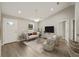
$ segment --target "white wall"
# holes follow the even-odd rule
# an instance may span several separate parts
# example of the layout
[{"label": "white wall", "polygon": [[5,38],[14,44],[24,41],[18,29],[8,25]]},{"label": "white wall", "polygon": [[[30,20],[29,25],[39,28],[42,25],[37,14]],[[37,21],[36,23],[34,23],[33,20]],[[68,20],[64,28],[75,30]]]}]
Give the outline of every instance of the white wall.
[{"label": "white wall", "polygon": [[[17,20],[15,19],[7,18],[3,18],[3,44],[13,42],[17,40],[17,36],[18,32],[17,27]],[[9,22],[12,22],[13,24],[14,25],[10,25]]]},{"label": "white wall", "polygon": [[[69,23],[68,24],[69,20],[70,20],[70,21],[74,19],[74,6],[69,6],[71,7],[68,7],[61,11],[52,16],[47,19],[40,22],[39,25],[40,31],[42,28],[42,32],[44,32],[44,27],[47,26],[54,26],[55,28],[55,33],[58,35],[62,35],[60,32],[59,28],[59,24],[64,21],[68,22],[67,23],[68,25]],[[71,30],[67,30],[71,32],[73,31]],[[69,27],[70,25],[67,26]],[[69,36],[69,34],[67,35]],[[62,32],[62,31],[61,30],[61,32]],[[69,33],[69,32],[68,31],[68,33]],[[71,35],[70,34],[70,36],[71,36]],[[69,38],[70,37],[68,37],[68,38]]]},{"label": "white wall", "polygon": [[1,39],[1,3],[0,5],[0,41]]},{"label": "white wall", "polygon": [[[37,31],[37,23],[25,20],[22,20],[21,19],[17,20],[18,22],[18,34],[20,34],[24,32],[28,33],[29,32]],[[28,24],[33,24],[34,26],[33,30],[28,30]]]},{"label": "white wall", "polygon": [[[18,18],[15,19],[15,18],[12,18],[8,16],[8,17],[3,17],[3,41],[7,41],[7,43],[14,42],[14,41],[17,41],[19,35],[21,35],[21,33],[24,33],[25,32],[25,33],[28,33],[29,32],[29,30],[28,30],[28,24],[33,24],[34,26],[33,30],[30,31],[37,31],[37,23],[28,20],[27,19],[25,20],[25,19],[18,19]],[[9,30],[9,27],[8,26],[7,23],[6,23],[7,21],[12,21],[16,23],[17,22],[15,29],[17,27],[17,30],[15,30],[16,33],[12,34],[12,35],[9,35],[9,37],[7,37],[8,36],[8,33],[10,33],[14,31],[14,29],[12,31],[8,31]],[[12,35],[16,34],[15,35],[17,35],[17,39],[15,39],[15,36],[14,39],[10,39],[10,37],[13,38]],[[16,20],[16,21],[13,21],[13,20]],[[6,32],[7,30],[8,32]],[[3,42],[6,43],[6,42]],[[8,29],[8,30],[7,29]]]},{"label": "white wall", "polygon": [[1,55],[1,39],[2,41],[1,34],[1,2],[0,5],[0,57]]},{"label": "white wall", "polygon": [[75,6],[75,14],[76,24],[76,29],[77,27],[76,31],[77,29],[77,34],[79,34],[79,3],[76,3]]},{"label": "white wall", "polygon": [[76,36],[74,36],[78,38],[75,38],[75,41],[79,41],[79,37],[78,39],[79,35],[79,3],[77,1],[75,4],[75,14],[76,26]]}]

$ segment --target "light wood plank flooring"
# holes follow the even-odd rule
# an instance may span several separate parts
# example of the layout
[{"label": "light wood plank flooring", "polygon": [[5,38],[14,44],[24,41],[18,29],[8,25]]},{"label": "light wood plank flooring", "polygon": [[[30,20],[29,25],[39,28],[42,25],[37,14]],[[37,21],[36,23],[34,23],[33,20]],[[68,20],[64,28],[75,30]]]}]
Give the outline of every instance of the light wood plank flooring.
[{"label": "light wood plank flooring", "polygon": [[1,50],[2,54],[1,53],[2,57],[69,57],[71,56],[67,53],[68,54],[64,54],[67,52],[62,53],[63,47],[62,50],[61,49],[59,50],[54,49],[53,52],[48,52],[44,51],[40,52],[41,51],[35,51],[37,50],[33,49],[29,46],[24,44],[25,43],[19,42],[14,42],[16,43],[12,43],[3,45]]}]

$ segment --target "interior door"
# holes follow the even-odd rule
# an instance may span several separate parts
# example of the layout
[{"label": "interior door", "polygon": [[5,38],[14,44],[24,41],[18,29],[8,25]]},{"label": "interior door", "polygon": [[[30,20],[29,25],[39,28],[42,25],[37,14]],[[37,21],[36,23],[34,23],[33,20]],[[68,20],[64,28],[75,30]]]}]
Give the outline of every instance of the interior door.
[{"label": "interior door", "polygon": [[17,40],[17,20],[15,19],[3,18],[3,44],[9,43],[13,42]]},{"label": "interior door", "polygon": [[65,21],[61,22],[59,24],[59,35],[63,37],[64,39],[65,37]]}]

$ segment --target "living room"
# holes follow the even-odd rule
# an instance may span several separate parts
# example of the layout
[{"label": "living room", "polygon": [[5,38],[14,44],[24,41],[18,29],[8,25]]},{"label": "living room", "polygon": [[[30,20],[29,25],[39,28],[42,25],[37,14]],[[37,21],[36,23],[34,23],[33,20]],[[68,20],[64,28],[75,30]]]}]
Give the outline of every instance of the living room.
[{"label": "living room", "polygon": [[[43,2],[41,3],[41,2],[38,2],[36,3],[34,2],[34,3],[28,2],[28,3],[19,3],[17,2],[18,3],[10,2],[11,3],[7,2],[6,3],[4,2],[4,3],[1,3],[2,6],[2,19],[4,20],[2,22],[3,22],[3,26],[2,25],[3,33],[2,34],[3,34],[3,44],[2,44],[2,56],[9,56],[10,58],[11,56],[71,56],[68,54],[68,50],[64,48],[67,48],[67,47],[62,47],[63,44],[65,46],[64,44],[60,43],[60,46],[57,45],[58,47],[55,48],[60,50],[59,51],[57,49],[56,52],[54,52],[54,54],[53,53],[50,53],[42,50],[43,50],[51,51],[54,48],[55,45],[54,43],[54,40],[55,42],[58,42],[56,41],[57,38],[59,40],[60,39],[60,41],[64,41],[65,39],[66,43],[68,45],[69,42],[69,39],[73,40],[75,37],[74,37],[73,31],[74,29],[73,29],[73,22],[75,18],[75,4],[73,2]],[[16,50],[15,48],[18,47],[16,43],[20,42],[19,44],[21,45],[24,44],[25,46],[23,46],[22,48]],[[24,48],[25,49],[26,48],[26,46],[29,46],[29,48],[28,49],[30,49],[30,50],[28,50],[26,49],[26,50],[24,50],[24,52],[20,51],[20,49]],[[46,45],[47,42],[50,42],[50,44],[48,46]],[[18,52],[16,53],[16,51],[19,51],[20,53],[17,55]],[[6,52],[8,51],[9,48],[10,52],[8,52],[8,54]],[[11,51],[14,51],[14,54]],[[31,49],[33,49],[33,51],[31,51]],[[30,53],[28,53],[29,51],[31,51]],[[26,52],[24,55],[23,53]],[[51,46],[51,43],[53,46]],[[9,45],[12,45],[9,47]],[[64,52],[67,52],[66,54]],[[28,52],[25,51],[27,50]],[[63,40],[61,40],[62,38]],[[11,48],[12,50],[10,50]],[[62,51],[62,53],[60,51]],[[60,53],[62,54],[60,55]],[[65,42],[62,42],[65,43]],[[63,48],[63,49],[60,49]],[[58,54],[57,51],[58,51]],[[22,55],[21,55],[22,52]],[[53,39],[51,40],[51,39]],[[59,48],[59,47],[61,47]],[[39,52],[39,51],[41,51]],[[37,52],[35,53],[35,52]],[[31,54],[31,53],[33,53]],[[53,40],[53,41],[52,40]],[[59,42],[59,41],[58,41]],[[14,49],[13,48],[14,48]],[[62,50],[63,50],[63,51]],[[55,54],[56,53],[56,54]]]}]

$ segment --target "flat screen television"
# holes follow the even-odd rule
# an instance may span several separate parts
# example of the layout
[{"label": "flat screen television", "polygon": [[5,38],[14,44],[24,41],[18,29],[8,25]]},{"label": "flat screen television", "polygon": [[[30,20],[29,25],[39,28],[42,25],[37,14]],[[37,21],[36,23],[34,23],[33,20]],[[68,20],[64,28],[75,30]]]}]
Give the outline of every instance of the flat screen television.
[{"label": "flat screen television", "polygon": [[54,26],[46,26],[45,29],[45,33],[54,33]]}]

